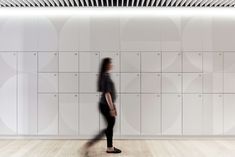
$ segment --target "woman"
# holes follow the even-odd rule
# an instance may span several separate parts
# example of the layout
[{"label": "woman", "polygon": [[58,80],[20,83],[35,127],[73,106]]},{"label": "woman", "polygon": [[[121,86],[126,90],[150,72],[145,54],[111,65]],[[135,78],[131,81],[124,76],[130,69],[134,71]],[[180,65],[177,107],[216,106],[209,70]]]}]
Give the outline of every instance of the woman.
[{"label": "woman", "polygon": [[109,153],[121,153],[121,150],[117,149],[118,148],[113,147],[113,130],[115,122],[115,117],[117,114],[116,108],[114,103],[116,99],[116,92],[115,87],[113,81],[112,81],[109,73],[112,68],[111,58],[104,58],[101,63],[97,86],[99,92],[103,92],[99,102],[99,110],[104,117],[107,123],[107,128],[102,130],[99,134],[98,134],[90,141],[86,143],[85,148],[87,153],[88,153],[88,149],[93,145],[100,139],[105,135],[106,135],[107,141],[107,148],[106,152]]}]

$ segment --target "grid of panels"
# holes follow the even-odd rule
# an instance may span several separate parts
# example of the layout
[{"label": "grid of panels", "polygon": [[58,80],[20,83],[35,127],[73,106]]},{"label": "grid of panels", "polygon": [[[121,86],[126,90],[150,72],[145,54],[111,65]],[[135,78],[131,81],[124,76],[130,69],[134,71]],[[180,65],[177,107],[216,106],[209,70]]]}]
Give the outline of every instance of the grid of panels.
[{"label": "grid of panels", "polygon": [[[36,53],[32,52],[32,57],[37,57],[37,70],[33,69],[29,70],[25,69],[21,70],[18,65],[18,75],[22,73],[37,74],[38,92],[37,120],[38,128],[37,133],[33,132],[33,134],[46,135],[91,135],[97,132],[101,124],[97,110],[93,107],[98,101],[99,95],[95,90],[96,84],[91,84],[91,82],[96,82],[96,78],[100,61],[104,57],[113,57],[114,67],[112,74],[113,79],[118,90],[120,104],[119,108],[120,112],[119,127],[115,134],[122,135],[169,135],[220,134],[235,134],[230,127],[234,125],[229,118],[231,115],[224,115],[223,110],[227,111],[231,105],[230,100],[235,92],[232,83],[235,79],[234,74],[234,67],[235,56],[233,52],[136,52],[40,52]],[[213,115],[204,115],[212,108],[217,109]],[[11,53],[17,56],[15,63],[19,59],[21,54]],[[148,122],[154,118],[156,123],[153,125]],[[91,126],[86,123],[98,124],[90,130]],[[94,117],[90,119],[87,113],[91,112]],[[79,120],[77,114],[88,121]],[[61,115],[63,122],[59,121]],[[225,104],[223,94],[226,97]],[[67,104],[69,108],[66,112]],[[82,101],[83,106],[80,106]],[[70,62],[65,63],[66,60]]]}]

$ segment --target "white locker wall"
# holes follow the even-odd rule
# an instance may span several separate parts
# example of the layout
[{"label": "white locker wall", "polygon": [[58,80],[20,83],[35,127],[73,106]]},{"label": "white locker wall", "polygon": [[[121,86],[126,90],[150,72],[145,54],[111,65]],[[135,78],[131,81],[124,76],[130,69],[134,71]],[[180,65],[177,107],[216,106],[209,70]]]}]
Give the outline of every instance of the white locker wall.
[{"label": "white locker wall", "polygon": [[100,61],[105,57],[111,57],[113,61],[113,69],[111,76],[115,84],[119,96],[117,103],[119,111],[116,123],[115,137],[163,136],[173,135],[178,136],[190,135],[194,136],[207,135],[235,135],[233,110],[235,87],[235,47],[233,43],[235,34],[235,17],[224,18],[188,16],[160,17],[104,17],[100,18],[90,17],[81,18],[76,16],[70,16],[58,18],[44,16],[33,18],[21,18],[9,17],[1,18],[0,27],[0,67],[1,71],[0,80],[0,135],[33,135],[91,137],[104,125],[97,108],[99,98],[99,94],[96,89],[97,77]]},{"label": "white locker wall", "polygon": [[0,134],[3,135],[16,135],[17,133],[17,54],[14,52],[6,53],[8,52],[4,52],[0,53],[0,68],[2,73],[0,83],[1,83],[0,94],[0,120],[1,118],[0,127]]},{"label": "white locker wall", "polygon": [[18,53],[18,134],[23,135],[37,135],[37,103],[38,99],[37,90],[38,86],[37,85],[37,81],[38,77],[37,72],[37,53],[35,52],[21,52],[23,53]]}]

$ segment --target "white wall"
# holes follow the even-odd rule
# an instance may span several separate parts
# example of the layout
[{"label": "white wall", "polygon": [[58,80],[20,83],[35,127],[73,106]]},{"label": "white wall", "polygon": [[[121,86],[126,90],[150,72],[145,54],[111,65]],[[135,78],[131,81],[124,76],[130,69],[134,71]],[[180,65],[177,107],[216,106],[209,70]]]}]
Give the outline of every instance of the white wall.
[{"label": "white wall", "polygon": [[90,16],[84,17],[69,16],[59,17],[47,17],[41,16],[36,18],[28,17],[0,17],[0,24],[0,111],[0,135],[34,135],[38,136],[45,135],[67,135],[77,137],[89,137],[105,126],[97,107],[99,95],[96,91],[96,83],[98,68],[101,59],[108,56],[113,58],[114,67],[112,76],[118,91],[118,115],[115,128],[115,136],[131,136],[204,135],[235,135],[235,100],[234,96],[235,92],[235,17],[224,18],[187,16],[137,17],[94,17]]}]

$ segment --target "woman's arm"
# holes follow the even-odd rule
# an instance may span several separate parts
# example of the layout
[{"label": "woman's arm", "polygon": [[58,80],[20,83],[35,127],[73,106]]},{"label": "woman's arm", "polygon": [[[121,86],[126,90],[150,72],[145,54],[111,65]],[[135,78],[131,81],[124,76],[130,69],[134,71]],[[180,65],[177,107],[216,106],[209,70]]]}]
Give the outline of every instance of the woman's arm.
[{"label": "woman's arm", "polygon": [[114,104],[113,104],[111,95],[108,91],[106,94],[105,92],[105,97],[110,109],[110,110],[114,110]]},{"label": "woman's arm", "polygon": [[105,97],[109,107],[110,108],[110,112],[111,116],[116,116],[117,114],[115,106],[112,101],[112,98],[110,93],[108,91],[106,94],[105,92]]}]

